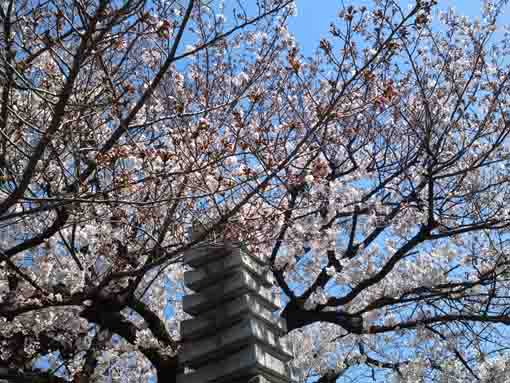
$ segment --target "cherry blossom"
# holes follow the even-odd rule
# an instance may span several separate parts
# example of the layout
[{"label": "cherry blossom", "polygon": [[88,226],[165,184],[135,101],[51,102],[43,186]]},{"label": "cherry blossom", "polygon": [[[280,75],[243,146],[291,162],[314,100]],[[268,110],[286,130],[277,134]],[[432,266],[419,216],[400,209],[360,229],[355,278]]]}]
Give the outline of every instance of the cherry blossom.
[{"label": "cherry blossom", "polygon": [[223,238],[242,242],[244,251],[265,259],[275,278],[288,330],[286,338],[294,354],[292,368],[301,381],[335,382],[372,379],[378,381],[505,382],[508,371],[508,239],[510,96],[508,56],[510,35],[501,20],[505,1],[482,1],[478,20],[430,1],[375,0],[371,5],[343,4],[311,58],[305,58],[287,23],[298,10],[294,1],[240,2],[235,11],[224,1],[79,1],[53,0],[38,6],[33,2],[6,0],[0,6],[0,84],[0,377],[36,378],[40,381],[172,381],[179,372],[180,327],[184,294],[182,254],[199,242]]}]

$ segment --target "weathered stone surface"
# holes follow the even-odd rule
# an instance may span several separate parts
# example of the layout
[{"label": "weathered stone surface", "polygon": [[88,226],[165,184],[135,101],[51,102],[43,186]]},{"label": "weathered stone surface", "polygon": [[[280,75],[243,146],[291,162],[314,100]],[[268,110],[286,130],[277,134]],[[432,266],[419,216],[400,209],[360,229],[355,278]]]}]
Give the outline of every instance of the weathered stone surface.
[{"label": "weathered stone surface", "polygon": [[[183,258],[184,263],[194,268],[198,268],[203,265],[214,261],[226,255],[235,256],[242,253],[239,242],[225,241],[219,243],[197,246],[185,252]],[[251,258],[263,266],[267,264],[266,260],[261,257],[257,254],[250,254]]]},{"label": "weathered stone surface", "polygon": [[205,247],[203,246],[195,247],[185,252],[183,258],[183,263],[190,266],[194,268],[200,267],[202,265],[211,262],[227,255],[231,255],[240,250],[233,248],[221,246],[211,246],[213,245]]},{"label": "weathered stone surface", "polygon": [[237,298],[221,306],[202,313],[198,317],[181,322],[181,336],[184,341],[191,340],[210,335],[216,332],[220,329],[230,326],[240,320],[246,315],[252,315],[257,317],[268,325],[273,327],[273,331],[280,336],[286,333],[286,328],[285,321],[265,306],[261,304],[257,295],[250,293]]},{"label": "weathered stone surface", "polygon": [[217,285],[211,287],[199,293],[183,296],[183,310],[187,313],[195,316],[216,306],[222,304],[235,298],[251,292],[256,293],[260,298],[261,303],[265,305],[270,311],[277,311],[279,307],[276,303],[271,291],[265,287],[252,275],[245,270],[239,269],[231,276]]},{"label": "weathered stone surface", "polygon": [[244,377],[246,382],[259,375],[263,377],[270,383],[289,383],[289,378],[290,373],[288,368],[284,362],[275,357],[262,346],[258,344],[254,344],[242,349],[226,358],[206,365],[189,374],[179,376],[176,383],[203,383],[207,382],[224,383],[236,381],[242,382]]},{"label": "weathered stone surface", "polygon": [[268,287],[272,286],[274,282],[273,276],[268,269],[263,266],[257,261],[250,256],[242,252],[234,255],[230,254],[226,255],[209,263],[201,265],[198,269],[184,273],[184,280],[187,287],[194,291],[199,291],[211,285],[215,284],[229,276],[235,273],[237,269],[241,267],[255,276],[259,282]]},{"label": "weathered stone surface", "polygon": [[186,365],[196,368],[206,363],[209,363],[217,359],[222,355],[226,355],[247,345],[257,343],[263,344],[267,351],[279,359],[286,362],[290,360],[292,357],[286,346],[271,329],[262,322],[254,317],[246,317],[241,321],[228,328],[204,338],[191,342],[184,343],[180,357],[180,361]]},{"label": "weathered stone surface", "polygon": [[177,383],[288,383],[292,381],[287,363],[293,357],[279,337],[287,332],[284,320],[275,314],[279,308],[272,290],[273,276],[266,268],[263,259],[242,252],[239,247],[239,243],[225,241],[212,246],[198,247],[185,253],[184,262],[195,269],[185,273],[185,285],[197,293],[183,296],[183,310],[196,318],[181,322],[181,334],[183,341],[182,351],[179,357],[181,365],[196,370],[179,376]]}]

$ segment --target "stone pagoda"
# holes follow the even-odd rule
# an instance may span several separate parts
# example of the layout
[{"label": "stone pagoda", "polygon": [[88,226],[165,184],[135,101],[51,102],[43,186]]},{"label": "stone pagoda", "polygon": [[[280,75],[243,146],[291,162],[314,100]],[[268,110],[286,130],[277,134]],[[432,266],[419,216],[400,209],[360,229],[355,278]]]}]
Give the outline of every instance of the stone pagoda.
[{"label": "stone pagoda", "polygon": [[268,271],[262,259],[246,254],[236,242],[223,241],[211,244],[203,244],[187,252],[184,256],[184,263],[194,269],[184,274],[185,285],[195,293],[183,297],[183,310],[194,317],[181,323],[181,335],[183,343],[180,361],[186,372],[178,378],[177,383],[206,383],[211,382],[246,383],[250,382],[285,383],[291,382],[288,363],[292,357],[280,337],[285,333],[285,322],[275,313],[279,308],[272,290],[273,284],[272,272]]}]

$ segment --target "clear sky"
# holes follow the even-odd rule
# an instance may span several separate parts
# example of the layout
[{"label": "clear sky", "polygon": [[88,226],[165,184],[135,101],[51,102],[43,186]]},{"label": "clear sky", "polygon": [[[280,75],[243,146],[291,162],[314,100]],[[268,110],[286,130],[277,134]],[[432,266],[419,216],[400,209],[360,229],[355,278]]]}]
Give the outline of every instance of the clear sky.
[{"label": "clear sky", "polygon": [[[338,10],[342,3],[346,4],[361,5],[365,4],[369,7],[373,3],[369,0],[296,0],[298,7],[298,15],[290,20],[289,29],[295,36],[305,55],[311,54],[318,45],[321,37],[325,37],[328,31],[330,22],[334,20]],[[480,15],[481,0],[438,0],[439,7],[444,8],[451,7],[455,8],[458,12],[473,17]],[[510,24],[510,4],[507,8],[500,21],[505,24]],[[399,0],[403,5],[414,3],[414,0]]]}]

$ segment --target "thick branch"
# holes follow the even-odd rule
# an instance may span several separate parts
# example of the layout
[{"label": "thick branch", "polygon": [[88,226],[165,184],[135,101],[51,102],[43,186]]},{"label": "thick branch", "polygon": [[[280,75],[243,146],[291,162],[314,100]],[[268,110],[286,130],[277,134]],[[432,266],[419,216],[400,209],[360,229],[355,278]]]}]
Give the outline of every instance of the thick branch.
[{"label": "thick branch", "polygon": [[170,336],[163,321],[157,315],[152,312],[146,304],[139,300],[133,299],[129,306],[136,311],[139,315],[143,317],[149,328],[155,337],[164,344],[168,346],[171,346],[173,350],[177,350],[177,344],[174,339]]},{"label": "thick branch", "polygon": [[68,383],[68,380],[51,374],[46,372],[38,371],[30,371],[26,372],[24,371],[20,371],[16,369],[0,367],[0,379],[4,379],[11,383]]}]

